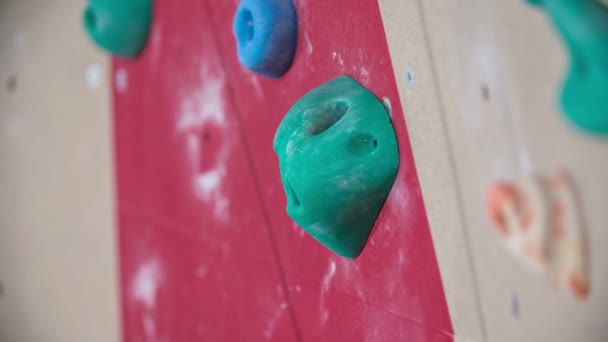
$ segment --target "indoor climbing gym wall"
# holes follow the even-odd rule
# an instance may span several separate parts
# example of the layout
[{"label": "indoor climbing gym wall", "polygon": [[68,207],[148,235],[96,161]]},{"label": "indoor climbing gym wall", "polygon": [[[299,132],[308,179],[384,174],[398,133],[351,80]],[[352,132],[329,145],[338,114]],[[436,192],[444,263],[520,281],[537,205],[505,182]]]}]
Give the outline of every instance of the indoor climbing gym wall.
[{"label": "indoor climbing gym wall", "polygon": [[52,0],[0,0],[0,200],[0,342],[376,341],[436,342],[533,342],[608,341],[608,255],[603,247],[608,235],[608,4],[599,0],[358,0]]}]

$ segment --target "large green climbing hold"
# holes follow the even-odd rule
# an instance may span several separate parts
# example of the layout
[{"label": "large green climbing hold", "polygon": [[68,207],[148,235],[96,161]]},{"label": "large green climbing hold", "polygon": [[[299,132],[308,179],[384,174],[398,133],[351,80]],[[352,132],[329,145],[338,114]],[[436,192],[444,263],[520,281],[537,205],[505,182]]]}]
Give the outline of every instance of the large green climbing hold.
[{"label": "large green climbing hold", "polygon": [[126,57],[135,57],[144,49],[150,29],[152,14],[152,0],[90,0],[86,8],[83,13],[83,24],[91,39],[98,45],[113,54]]},{"label": "large green climbing hold", "polygon": [[608,7],[600,0],[526,0],[530,3],[544,8],[569,50],[571,61],[561,96],[562,107],[567,117],[578,127],[590,133],[598,135],[608,135]]},{"label": "large green climbing hold", "polygon": [[301,98],[288,112],[277,130],[274,141],[274,149],[278,155],[282,180],[287,199],[287,212],[292,219],[322,244],[337,254],[351,258],[358,256],[366,243],[368,236],[393,184],[398,168],[399,158],[397,141],[390,117],[382,103],[371,93],[351,78],[342,75],[314,89]]}]

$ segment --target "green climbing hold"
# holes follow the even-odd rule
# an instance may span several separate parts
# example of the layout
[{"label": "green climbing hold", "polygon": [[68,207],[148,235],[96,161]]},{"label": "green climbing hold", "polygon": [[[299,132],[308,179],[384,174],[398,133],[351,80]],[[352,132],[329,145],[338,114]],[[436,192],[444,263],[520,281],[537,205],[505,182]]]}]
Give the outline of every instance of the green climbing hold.
[{"label": "green climbing hold", "polygon": [[571,61],[561,95],[561,103],[566,116],[578,127],[590,133],[598,135],[608,135],[608,7],[599,0],[525,0],[530,3],[544,8],[569,50]]},{"label": "green climbing hold", "polygon": [[95,43],[111,53],[117,55],[128,57],[135,57],[144,49],[150,29],[152,13],[152,0],[90,0],[86,8],[83,13],[83,24],[88,34]]},{"label": "green climbing hold", "polygon": [[274,141],[274,149],[278,155],[282,180],[287,199],[287,211],[290,217],[318,241],[337,254],[351,258],[357,257],[366,243],[368,236],[393,184],[398,169],[399,159],[397,140],[389,115],[381,102],[371,93],[349,77],[341,76],[314,89],[301,98],[288,112],[277,130]]}]

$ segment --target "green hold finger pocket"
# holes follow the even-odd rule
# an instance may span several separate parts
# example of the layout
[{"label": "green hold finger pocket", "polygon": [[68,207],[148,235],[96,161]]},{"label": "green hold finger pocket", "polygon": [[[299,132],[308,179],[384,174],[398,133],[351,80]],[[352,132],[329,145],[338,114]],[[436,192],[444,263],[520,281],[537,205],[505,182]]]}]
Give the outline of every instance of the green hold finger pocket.
[{"label": "green hold finger pocket", "polygon": [[544,9],[568,48],[571,61],[570,69],[567,74],[561,94],[561,104],[566,116],[574,125],[587,132],[595,135],[608,136],[608,7],[599,0],[527,0],[527,2],[539,6]]},{"label": "green hold finger pocket", "polygon": [[150,29],[152,16],[152,0],[90,0],[86,8],[83,13],[83,25],[88,34],[95,43],[112,54],[127,57],[135,57],[142,51],[145,46]]},{"label": "green hold finger pocket", "polygon": [[381,102],[371,93],[351,78],[342,76],[328,82],[314,89],[301,98],[288,112],[277,130],[274,141],[274,149],[278,155],[282,180],[287,199],[287,211],[290,217],[318,241],[337,254],[351,258],[358,256],[365,244],[377,217],[389,193],[397,173],[399,162],[398,145],[390,117]]}]

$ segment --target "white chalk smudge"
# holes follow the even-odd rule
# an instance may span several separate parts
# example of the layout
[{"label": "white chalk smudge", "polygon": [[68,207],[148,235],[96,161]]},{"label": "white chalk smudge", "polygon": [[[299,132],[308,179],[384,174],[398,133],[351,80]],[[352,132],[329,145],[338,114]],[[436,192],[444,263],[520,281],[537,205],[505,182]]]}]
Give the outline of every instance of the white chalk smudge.
[{"label": "white chalk smudge", "polygon": [[407,188],[403,186],[394,186],[389,195],[388,201],[394,210],[398,210],[403,213],[408,213],[409,211],[410,194]]},{"label": "white chalk smudge", "polygon": [[[343,258],[338,260],[340,273],[350,281],[354,285],[355,289],[356,296],[364,302],[363,304],[366,305],[366,293],[364,289],[367,279],[362,276],[361,269],[361,265],[356,261],[352,261]],[[379,242],[374,242],[377,244]]]},{"label": "white chalk smudge", "polygon": [[327,274],[324,276],[323,281],[323,287],[326,288],[328,287],[331,281],[335,275],[336,271],[336,265],[335,261],[331,261],[329,265],[329,268]]},{"label": "white chalk smudge", "polygon": [[288,306],[287,303],[281,303],[281,304],[277,310],[268,322],[265,330],[264,333],[265,338],[268,339],[272,337],[273,336],[276,329],[276,326],[279,320],[286,310]]},{"label": "white chalk smudge", "polygon": [[195,273],[196,278],[201,279],[206,277],[208,273],[208,269],[205,265],[201,265],[196,268]]},{"label": "white chalk smudge", "polygon": [[254,88],[256,96],[258,99],[262,99],[264,94],[258,78],[256,75],[251,75],[250,78],[250,80]]},{"label": "white chalk smudge", "polygon": [[92,64],[87,67],[85,77],[86,75],[86,82],[88,87],[93,90],[98,88],[101,82],[102,78],[102,69],[100,65],[96,63]]},{"label": "white chalk smudge", "polygon": [[[232,142],[225,118],[225,107],[223,91],[225,79],[211,74],[208,67],[202,67],[201,72],[201,85],[190,90],[183,98],[176,127],[177,132],[185,136],[193,174],[193,187],[195,195],[201,200],[212,207],[214,216],[222,222],[227,222],[229,218],[229,200],[223,189],[227,172],[227,165],[232,147]],[[214,125],[222,129],[224,141],[220,145],[216,161],[209,169],[201,170],[200,165],[202,151],[200,141],[200,132],[206,125]]]},{"label": "white chalk smudge", "polygon": [[314,50],[314,48],[309,37],[307,33],[304,33],[303,37],[306,45],[306,51],[308,56],[311,56]]},{"label": "white chalk smudge", "polygon": [[360,61],[361,65],[362,66],[352,65],[351,68],[356,80],[365,85],[369,83],[370,79],[370,73],[368,69],[364,66],[363,65],[364,62]]},{"label": "white chalk smudge", "polygon": [[329,288],[331,282],[336,273],[336,262],[332,260],[328,266],[328,270],[326,274],[323,278],[321,286],[320,315],[322,324],[326,323],[329,317],[329,310],[325,306],[325,294]]},{"label": "white chalk smudge", "polygon": [[292,225],[292,229],[297,233],[299,238],[303,238],[305,236],[305,232],[297,223],[293,222]]},{"label": "white chalk smudge", "polygon": [[322,310],[321,315],[321,320],[324,324],[329,318],[329,310],[325,308],[325,309]]},{"label": "white chalk smudge", "polygon": [[390,99],[387,97],[383,97],[382,100],[382,102],[388,113],[391,118],[393,114],[392,109],[392,105]]},{"label": "white chalk smudge", "polygon": [[365,297],[364,292],[362,288],[359,283],[359,285],[357,285],[356,290],[357,296],[365,303],[363,304],[368,304],[365,301]]},{"label": "white chalk smudge", "polygon": [[144,315],[142,319],[143,323],[144,333],[146,337],[150,340],[154,339],[156,335],[156,325],[154,319],[152,315],[148,313],[144,313]]},{"label": "white chalk smudge", "polygon": [[224,84],[223,78],[211,77],[209,78],[203,78],[203,83],[199,89],[194,89],[189,95],[185,96],[181,104],[181,114],[177,124],[178,131],[186,131],[199,129],[205,124],[211,122],[221,126],[225,125],[224,100],[222,92]]},{"label": "white chalk smudge", "polygon": [[128,76],[127,72],[124,68],[120,68],[116,71],[115,75],[115,79],[114,81],[115,87],[119,93],[123,93],[127,91],[128,89]]},{"label": "white chalk smudge", "polygon": [[370,74],[368,69],[364,66],[361,66],[359,70],[361,82],[365,84],[369,83],[370,79]]},{"label": "white chalk smudge", "polygon": [[162,271],[160,261],[157,259],[152,259],[140,266],[136,273],[134,279],[132,292],[134,300],[135,299],[149,309],[154,309],[157,290],[159,289],[162,278]]},{"label": "white chalk smudge", "polygon": [[209,200],[214,192],[220,186],[225,173],[224,169],[220,167],[201,173],[197,178],[198,185],[197,189],[200,196],[205,199]]},{"label": "white chalk smudge", "polygon": [[213,212],[215,217],[220,220],[226,222],[228,219],[228,215],[229,201],[227,196],[223,193],[221,188],[224,181],[225,173],[223,164],[217,167],[218,168],[205,172],[199,175],[196,180],[196,186],[195,191],[198,197],[213,206]]},{"label": "white chalk smudge", "polygon": [[343,60],[341,55],[335,51],[333,52],[332,53],[332,58],[333,60],[337,60],[341,67],[344,67],[344,60]]},{"label": "white chalk smudge", "polygon": [[361,67],[361,68],[360,72],[362,77],[368,79],[369,79],[370,74],[368,69],[365,67]]},{"label": "white chalk smudge", "polygon": [[132,286],[132,295],[134,299],[144,307],[144,311],[142,315],[142,323],[147,340],[152,341],[156,339],[156,328],[154,315],[157,297],[157,293],[163,280],[163,272],[160,261],[157,259],[150,259],[141,266],[139,268],[135,274]]}]

